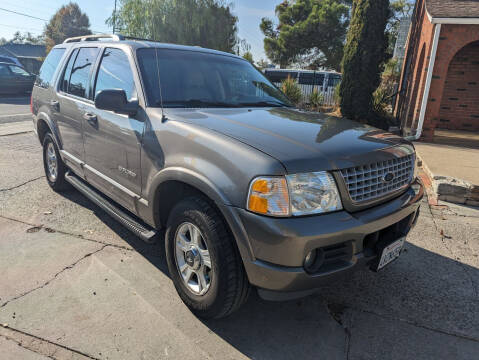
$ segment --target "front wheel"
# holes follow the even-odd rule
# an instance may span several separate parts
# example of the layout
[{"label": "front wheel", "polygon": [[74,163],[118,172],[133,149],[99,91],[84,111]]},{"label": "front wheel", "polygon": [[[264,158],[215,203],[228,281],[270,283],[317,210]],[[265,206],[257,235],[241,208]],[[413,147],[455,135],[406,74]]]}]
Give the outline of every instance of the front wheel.
[{"label": "front wheel", "polygon": [[206,199],[199,196],[185,199],[176,205],[169,216],[165,242],[167,262],[171,278],[180,297],[193,313],[202,318],[220,318],[228,315],[237,309],[246,301],[250,288],[239,253],[232,237],[227,230],[226,224],[217,211]]},{"label": "front wheel", "polygon": [[44,168],[47,180],[48,183],[53,190],[58,192],[68,189],[68,184],[65,179],[66,168],[61,158],[57,147],[51,134],[47,133],[45,136],[43,143],[43,156]]}]

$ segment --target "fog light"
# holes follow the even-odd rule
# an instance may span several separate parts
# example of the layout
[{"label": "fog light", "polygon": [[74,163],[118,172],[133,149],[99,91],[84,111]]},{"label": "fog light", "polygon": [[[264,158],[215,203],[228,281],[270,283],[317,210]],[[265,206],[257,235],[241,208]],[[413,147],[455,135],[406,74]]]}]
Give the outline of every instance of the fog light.
[{"label": "fog light", "polygon": [[307,271],[313,270],[312,269],[316,261],[317,255],[317,251],[318,250],[314,249],[307,254],[304,261],[304,266]]}]

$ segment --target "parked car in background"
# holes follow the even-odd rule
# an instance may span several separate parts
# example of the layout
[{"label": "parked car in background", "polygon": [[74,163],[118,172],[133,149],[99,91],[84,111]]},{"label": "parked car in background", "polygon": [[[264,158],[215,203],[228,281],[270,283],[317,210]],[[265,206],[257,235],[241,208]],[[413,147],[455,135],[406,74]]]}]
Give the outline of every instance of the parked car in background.
[{"label": "parked car in background", "polygon": [[3,63],[8,63],[20,66],[20,67],[24,67],[23,66],[19,60],[14,57],[7,56],[1,55],[0,56],[0,63],[5,62]]},{"label": "parked car in background", "polygon": [[12,63],[0,62],[0,94],[25,94],[31,92],[35,81],[36,76],[30,73],[23,68]]},{"label": "parked car in background", "polygon": [[395,135],[349,120],[296,109],[278,89],[246,60],[232,54],[201,48],[132,40],[119,35],[90,35],[71,39],[54,47],[44,62],[32,93],[32,107],[34,128],[42,145],[46,179],[53,190],[62,191],[70,184],[145,241],[164,240],[165,254],[170,276],[182,300],[194,313],[203,318],[222,317],[239,308],[254,287],[264,299],[284,299],[307,295],[338,275],[365,265],[378,272],[399,256],[407,235],[417,221],[423,189],[415,174],[415,150],[411,143]]}]

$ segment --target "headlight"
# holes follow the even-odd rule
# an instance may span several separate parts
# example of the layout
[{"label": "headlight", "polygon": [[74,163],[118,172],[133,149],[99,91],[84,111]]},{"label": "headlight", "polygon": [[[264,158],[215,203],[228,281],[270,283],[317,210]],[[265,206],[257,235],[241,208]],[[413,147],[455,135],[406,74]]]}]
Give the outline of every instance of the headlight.
[{"label": "headlight", "polygon": [[315,172],[313,173],[307,173],[288,175],[286,177],[290,193],[291,211],[293,215],[301,215],[314,214],[334,211],[343,209],[338,190],[333,177],[329,172]]},{"label": "headlight", "polygon": [[259,177],[253,180],[250,186],[248,197],[247,209],[254,212],[266,215],[275,216],[288,216],[291,214],[296,216],[329,212],[343,209],[340,198],[333,176],[327,172],[315,172],[290,175],[283,177]]}]

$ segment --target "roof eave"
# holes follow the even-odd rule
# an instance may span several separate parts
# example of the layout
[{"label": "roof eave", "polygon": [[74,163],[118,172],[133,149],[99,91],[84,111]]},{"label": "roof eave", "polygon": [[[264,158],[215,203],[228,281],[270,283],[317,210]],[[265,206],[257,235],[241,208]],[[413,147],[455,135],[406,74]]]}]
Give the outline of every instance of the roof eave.
[{"label": "roof eave", "polygon": [[432,24],[468,24],[475,25],[479,24],[479,18],[456,18],[436,17],[431,17],[430,20]]},{"label": "roof eave", "polygon": [[425,3],[425,7],[426,13],[430,22],[433,24],[470,24],[474,25],[475,24],[479,24],[479,17],[460,17],[462,18],[456,17],[458,18],[452,17],[435,17],[431,15],[427,8],[427,3]]}]

